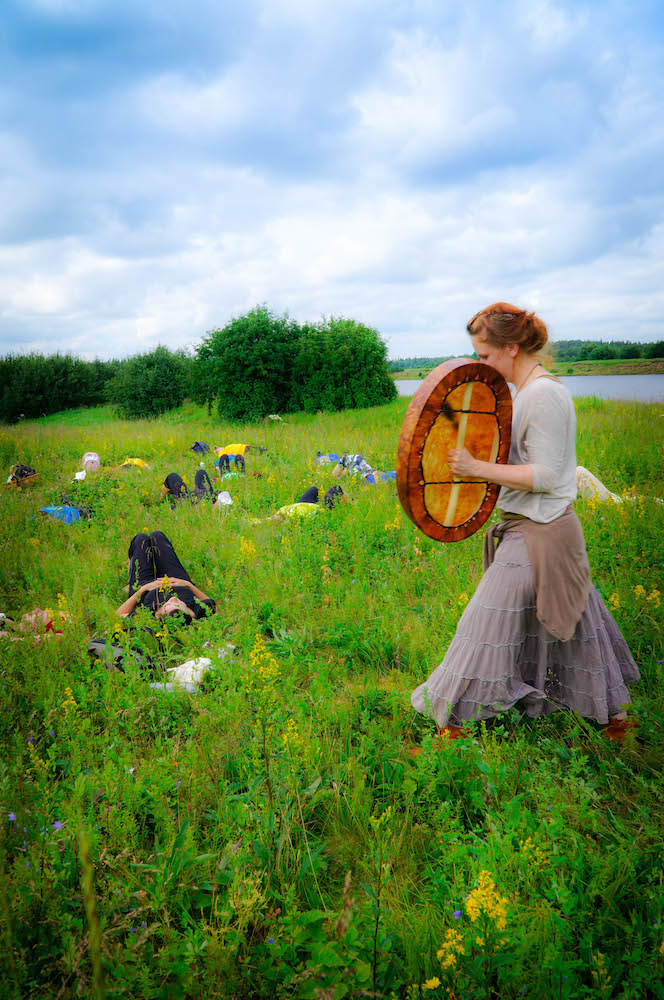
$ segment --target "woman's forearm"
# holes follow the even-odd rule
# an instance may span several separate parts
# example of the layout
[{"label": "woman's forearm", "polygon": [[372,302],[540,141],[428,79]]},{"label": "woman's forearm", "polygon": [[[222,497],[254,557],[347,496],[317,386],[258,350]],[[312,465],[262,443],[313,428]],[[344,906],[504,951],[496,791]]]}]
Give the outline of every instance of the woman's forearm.
[{"label": "woman's forearm", "polygon": [[139,590],[134,593],[117,609],[116,614],[121,617],[126,617],[134,610],[140,600],[141,590]]},{"label": "woman's forearm", "polygon": [[533,491],[534,479],[533,468],[529,465],[520,465],[498,464],[484,461],[474,458],[466,448],[460,449],[450,449],[448,453],[448,462],[450,470],[454,475],[465,479],[474,478],[483,480],[513,489],[528,492]]},{"label": "woman's forearm", "polygon": [[533,490],[534,477],[532,467],[528,465],[522,465],[518,466],[506,464],[498,464],[476,460],[477,471],[473,474],[478,477],[507,488],[529,492]]}]

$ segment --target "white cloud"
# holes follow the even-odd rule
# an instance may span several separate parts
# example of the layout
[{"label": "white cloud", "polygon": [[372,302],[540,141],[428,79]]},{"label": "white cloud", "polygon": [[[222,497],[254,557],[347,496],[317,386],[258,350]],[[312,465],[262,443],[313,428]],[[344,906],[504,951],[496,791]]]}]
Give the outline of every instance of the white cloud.
[{"label": "white cloud", "polygon": [[[262,301],[303,321],[332,313],[352,316],[382,330],[394,355],[465,350],[465,320],[483,304],[501,298],[539,308],[557,336],[661,339],[664,122],[661,26],[644,23],[645,5],[589,7],[515,0],[499,7],[481,2],[448,10],[427,2],[386,7],[381,18],[362,0],[331,6],[284,0],[247,7],[237,25],[201,0],[188,13],[171,2],[159,17],[160,58],[152,68],[124,58],[129,28],[147,46],[153,39],[152,22],[125,8],[115,53],[122,65],[116,80],[103,61],[85,87],[61,87],[63,65],[72,74],[95,63],[65,38],[66,58],[54,49],[55,87],[45,96],[5,86],[0,102],[4,245],[0,245],[0,349],[62,347],[109,357],[148,349],[159,342],[180,347]],[[196,32],[213,40],[197,66],[177,43]],[[40,0],[63,30],[79,9],[74,4]],[[13,58],[19,80],[30,80],[33,66],[24,37]],[[99,39],[114,37],[97,24]]]}]

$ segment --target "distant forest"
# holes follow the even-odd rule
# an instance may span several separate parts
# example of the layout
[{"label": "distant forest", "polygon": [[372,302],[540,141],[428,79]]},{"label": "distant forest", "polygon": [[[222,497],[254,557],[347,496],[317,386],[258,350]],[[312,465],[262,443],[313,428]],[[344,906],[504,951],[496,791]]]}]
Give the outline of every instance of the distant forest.
[{"label": "distant forest", "polygon": [[[664,340],[645,344],[625,341],[602,341],[563,340],[552,343],[554,358],[557,362],[570,362],[593,360],[626,359],[647,359],[664,358]],[[455,356],[417,357],[393,359],[388,362],[389,371],[395,372],[418,368],[429,369]]]}]

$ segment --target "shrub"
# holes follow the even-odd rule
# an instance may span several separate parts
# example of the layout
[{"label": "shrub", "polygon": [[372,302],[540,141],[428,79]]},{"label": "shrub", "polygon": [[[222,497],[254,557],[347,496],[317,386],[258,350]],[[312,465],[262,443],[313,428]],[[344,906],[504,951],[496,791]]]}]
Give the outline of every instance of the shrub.
[{"label": "shrub", "polygon": [[133,357],[122,363],[118,373],[107,385],[107,399],[116,405],[119,414],[126,419],[133,419],[157,416],[182,404],[186,392],[188,377],[187,359],[181,354],[170,352],[166,347],[158,346],[153,352]]},{"label": "shrub", "polygon": [[33,353],[28,355],[9,355],[0,359],[0,421],[13,424],[21,417],[36,418],[64,410],[97,405],[104,400],[104,385],[113,377],[119,368],[120,362],[116,361],[103,362],[98,360],[87,362],[67,354],[58,354],[46,356]]},{"label": "shrub", "polygon": [[215,380],[219,417],[231,420],[253,420],[260,419],[271,413],[277,413],[292,410],[291,383],[293,360],[299,350],[300,328],[287,314],[276,316],[266,305],[257,306],[245,316],[232,319],[224,328],[210,332],[204,340],[197,357],[197,377],[200,390],[204,395],[210,391],[210,378]]},{"label": "shrub", "polygon": [[320,324],[303,327],[299,351],[293,367],[293,399],[297,408],[312,412],[320,409],[335,410],[374,406],[394,400],[397,395],[396,387],[388,372],[387,348],[378,331],[351,319],[331,317]]}]

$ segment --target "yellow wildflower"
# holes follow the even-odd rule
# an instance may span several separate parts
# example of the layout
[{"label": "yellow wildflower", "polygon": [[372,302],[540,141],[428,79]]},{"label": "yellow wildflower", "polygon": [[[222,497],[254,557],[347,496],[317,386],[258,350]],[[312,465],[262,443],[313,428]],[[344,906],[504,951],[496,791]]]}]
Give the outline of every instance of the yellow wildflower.
[{"label": "yellow wildflower", "polygon": [[392,807],[388,806],[382,813],[380,816],[373,814],[368,818],[375,834],[379,831],[381,827],[386,826],[389,822],[392,816]]},{"label": "yellow wildflower", "polygon": [[431,977],[433,978],[429,979],[422,984],[422,988],[426,990],[431,990],[435,989],[441,985],[441,981],[436,977]]},{"label": "yellow wildflower", "polygon": [[592,971],[592,977],[596,986],[603,990],[610,988],[611,982],[605,963],[605,956],[599,951],[594,955],[595,967]]},{"label": "yellow wildflower", "polygon": [[441,963],[444,969],[450,968],[456,964],[458,955],[464,955],[465,951],[464,942],[462,933],[454,929],[450,928],[446,931],[445,939],[437,953],[437,957]]},{"label": "yellow wildflower", "polygon": [[641,585],[637,585],[634,589],[634,596],[638,599],[645,597],[646,593],[645,588]]},{"label": "yellow wildflower", "polygon": [[477,889],[471,891],[465,904],[466,911],[474,923],[481,915],[485,914],[494,921],[498,930],[505,930],[508,899],[500,896],[496,890],[495,884],[487,870],[480,872]]},{"label": "yellow wildflower", "polygon": [[661,595],[659,590],[653,588],[647,599],[648,603],[652,604],[656,610],[660,607],[660,603]]},{"label": "yellow wildflower", "polygon": [[466,592],[462,592],[459,596],[458,601],[458,605],[464,607],[469,601],[469,596]]},{"label": "yellow wildflower", "polygon": [[534,843],[530,836],[524,841],[520,840],[520,851],[525,861],[534,866],[540,868],[544,867],[549,862],[549,856],[547,852]]},{"label": "yellow wildflower", "polygon": [[240,538],[240,557],[243,562],[248,562],[254,560],[256,557],[257,552],[256,547],[252,541],[247,539],[243,535]]},{"label": "yellow wildflower", "polygon": [[254,645],[250,654],[250,664],[255,685],[263,691],[267,693],[273,690],[279,675],[279,666],[277,662],[267,649],[261,634],[257,633],[255,637]]},{"label": "yellow wildflower", "polygon": [[286,750],[293,756],[301,755],[305,746],[305,742],[299,731],[294,719],[291,717],[286,724],[282,739]]},{"label": "yellow wildflower", "polygon": [[615,592],[610,595],[609,602],[613,609],[618,609],[620,606],[620,598],[618,593]]},{"label": "yellow wildflower", "polygon": [[68,720],[71,718],[75,719],[78,715],[78,707],[71,689],[68,685],[65,689],[65,699],[62,704],[65,715]]}]

